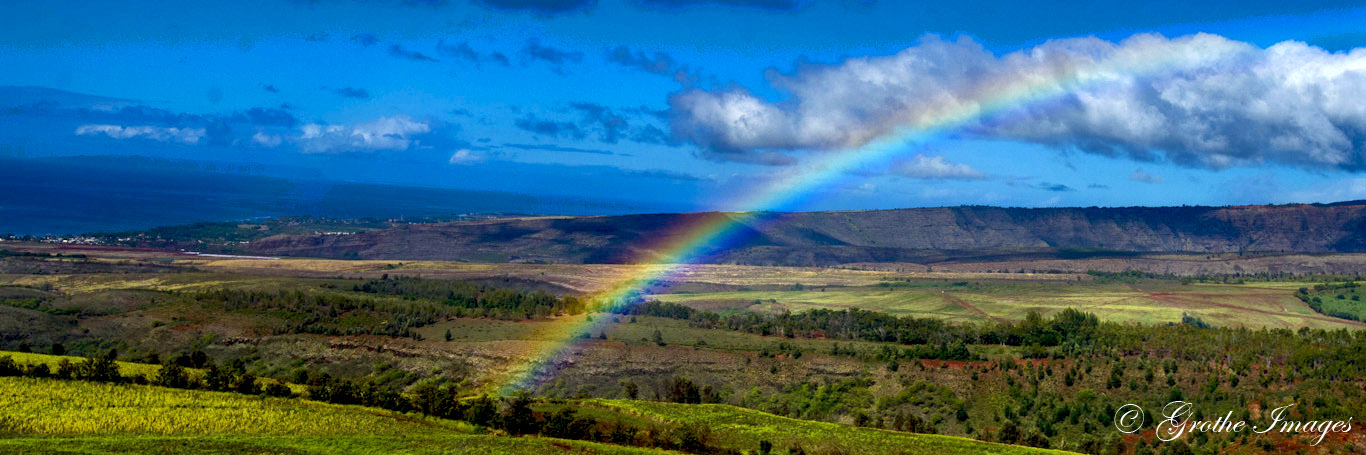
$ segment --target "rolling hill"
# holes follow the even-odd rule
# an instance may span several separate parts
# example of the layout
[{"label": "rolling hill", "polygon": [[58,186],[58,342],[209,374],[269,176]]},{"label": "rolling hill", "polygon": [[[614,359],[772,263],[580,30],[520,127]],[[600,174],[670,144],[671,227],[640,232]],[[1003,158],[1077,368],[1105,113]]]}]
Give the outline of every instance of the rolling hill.
[{"label": "rolling hill", "polygon": [[[1202,207],[1067,208],[1024,209],[973,206],[865,211],[770,213],[755,217],[719,213],[740,223],[742,232],[736,244],[714,246],[707,262],[761,265],[817,266],[870,262],[899,262],[928,263],[1014,259],[1069,259],[1128,256],[1138,253],[1334,253],[1366,252],[1366,202],[1351,202],[1325,205]],[[476,261],[483,262],[627,263],[657,252],[653,248],[688,232],[676,230],[718,214],[693,213],[579,217],[531,217],[462,222],[396,225],[391,228],[348,235],[282,235],[258,239],[241,247],[252,254],[339,258]]]}]

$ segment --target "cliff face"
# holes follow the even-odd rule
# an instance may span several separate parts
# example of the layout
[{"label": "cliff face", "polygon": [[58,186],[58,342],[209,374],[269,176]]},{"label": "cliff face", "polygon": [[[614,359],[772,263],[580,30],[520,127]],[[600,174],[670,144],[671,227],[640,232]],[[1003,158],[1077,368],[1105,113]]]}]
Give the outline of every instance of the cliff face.
[{"label": "cliff face", "polygon": [[[1280,206],[1026,209],[983,207],[958,207],[845,212],[817,212],[772,214],[744,221],[733,243],[713,246],[710,262],[788,265],[825,265],[853,262],[927,262],[1008,254],[1055,254],[1059,250],[1082,249],[1127,252],[1366,252],[1366,204]],[[602,217],[530,218],[474,222],[409,225],[364,234],[274,237],[254,242],[248,248],[259,254],[344,258],[492,261],[547,261],[563,263],[626,262],[646,257],[672,237],[687,234],[677,228],[699,222],[708,214],[661,214]]]}]

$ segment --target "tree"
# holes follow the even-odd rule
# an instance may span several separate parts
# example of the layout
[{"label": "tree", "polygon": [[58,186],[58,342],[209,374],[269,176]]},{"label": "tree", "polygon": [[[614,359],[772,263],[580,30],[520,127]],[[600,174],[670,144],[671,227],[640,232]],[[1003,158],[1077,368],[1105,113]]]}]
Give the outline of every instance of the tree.
[{"label": "tree", "polygon": [[464,412],[464,420],[476,425],[483,426],[491,426],[497,416],[497,408],[493,399],[486,395],[484,395],[470,401],[470,405]]},{"label": "tree", "polygon": [[998,437],[998,442],[1008,444],[1012,444],[1019,440],[1020,436],[1020,431],[1016,423],[1012,421],[1006,421],[999,432]]},{"label": "tree", "polygon": [[237,380],[232,371],[225,368],[221,368],[216,365],[210,365],[205,374],[205,382],[208,389],[216,391],[229,391]]},{"label": "tree", "polygon": [[27,368],[25,374],[31,377],[48,377],[51,373],[49,366],[44,363],[37,363],[35,364],[30,364]]},{"label": "tree", "polygon": [[66,351],[64,347],[61,343],[53,343],[51,347],[51,351],[50,351],[52,355],[65,355]]},{"label": "tree", "polygon": [[537,423],[530,406],[532,402],[530,395],[524,391],[515,394],[505,400],[505,408],[499,417],[499,426],[508,433],[517,435],[538,433]]},{"label": "tree", "polygon": [[180,388],[188,388],[190,383],[190,379],[185,369],[179,365],[174,363],[169,363],[162,366],[152,381],[153,384],[165,387]]},{"label": "tree", "polygon": [[292,390],[284,384],[279,382],[272,382],[265,387],[264,392],[267,396],[286,398],[293,396]]},{"label": "tree", "polygon": [[1188,444],[1178,439],[1166,444],[1162,453],[1165,455],[1194,455],[1194,452]]},{"label": "tree", "polygon": [[208,359],[207,354],[202,351],[196,350],[190,356],[191,367],[192,366],[196,368],[202,368],[208,363]]},{"label": "tree", "polygon": [[652,335],[652,341],[659,346],[665,346],[666,344],[663,339],[662,333],[659,329],[655,329]]},{"label": "tree", "polygon": [[452,341],[453,337],[451,331],[447,329],[444,336],[445,340],[445,341],[449,342]]},{"label": "tree", "polygon": [[253,395],[259,394],[261,391],[259,387],[256,383],[256,379],[252,374],[246,373],[239,376],[234,386],[234,390],[238,393]]},{"label": "tree", "polygon": [[707,451],[707,445],[710,439],[710,429],[706,426],[700,423],[689,423],[674,431],[677,437],[679,448],[685,451],[696,453],[703,453]]},{"label": "tree", "polygon": [[19,365],[10,358],[12,357],[7,355],[0,358],[0,376],[20,376],[23,372]]},{"label": "tree", "polygon": [[675,377],[669,382],[668,400],[677,403],[697,404],[701,402],[701,391],[691,380],[681,377]]},{"label": "tree", "polygon": [[572,408],[566,407],[555,411],[548,416],[544,425],[543,425],[541,433],[547,436],[559,438],[572,439],[579,438],[583,435],[572,434],[571,427],[575,419],[575,412]]},{"label": "tree", "polygon": [[76,367],[75,377],[78,379],[106,382],[118,382],[121,378],[118,367],[114,360],[117,355],[116,351],[112,350],[104,356],[94,357],[89,358]]},{"label": "tree", "polygon": [[621,383],[623,393],[627,398],[632,399],[637,399],[639,392],[639,387],[633,381],[627,380],[622,380]]}]

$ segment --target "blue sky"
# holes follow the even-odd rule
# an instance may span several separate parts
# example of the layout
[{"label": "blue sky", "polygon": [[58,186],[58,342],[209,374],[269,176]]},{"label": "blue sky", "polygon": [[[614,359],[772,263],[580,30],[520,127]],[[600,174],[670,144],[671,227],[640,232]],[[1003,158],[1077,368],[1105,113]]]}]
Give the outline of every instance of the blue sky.
[{"label": "blue sky", "polygon": [[[973,204],[1020,206],[1101,206],[1318,202],[1366,198],[1366,69],[1366,6],[1345,2],[1099,2],[1080,7],[1070,2],[903,2],[847,0],[603,0],[271,1],[230,2],[5,2],[0,13],[0,152],[27,157],[110,155],[253,164],[272,176],[628,200],[647,210],[700,210],[720,207],[776,178],[809,172],[813,161],[891,141],[894,153],[807,189],[811,194],[785,209],[858,209]],[[898,131],[964,109],[982,114],[913,141],[897,141]],[[982,110],[984,100],[1034,77],[1033,89],[1056,93]],[[1154,61],[1152,65],[1106,66],[1125,55]]]}]

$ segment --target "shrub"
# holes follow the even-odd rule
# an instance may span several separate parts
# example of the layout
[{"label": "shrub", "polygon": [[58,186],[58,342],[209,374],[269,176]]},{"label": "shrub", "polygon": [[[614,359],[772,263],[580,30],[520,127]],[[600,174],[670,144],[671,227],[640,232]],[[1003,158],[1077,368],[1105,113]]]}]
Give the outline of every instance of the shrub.
[{"label": "shrub", "polygon": [[190,379],[185,369],[176,363],[169,363],[162,366],[151,382],[155,385],[176,388],[190,388]]},{"label": "shrub", "polygon": [[294,396],[292,390],[287,386],[279,382],[272,382],[265,387],[264,392],[267,396],[286,398]]},{"label": "shrub", "polygon": [[253,395],[260,394],[261,390],[257,384],[254,376],[250,374],[241,374],[233,386],[234,391],[242,394]]},{"label": "shrub", "polygon": [[0,376],[20,376],[23,372],[20,368],[14,361],[11,356],[5,355],[7,356],[0,357]]}]

